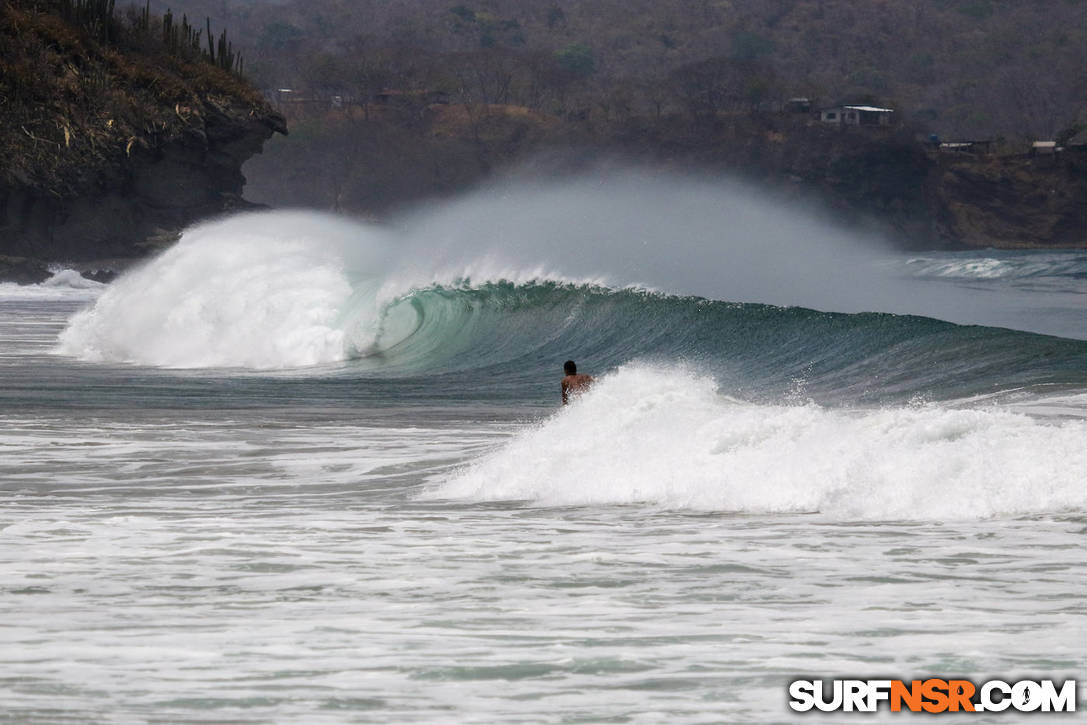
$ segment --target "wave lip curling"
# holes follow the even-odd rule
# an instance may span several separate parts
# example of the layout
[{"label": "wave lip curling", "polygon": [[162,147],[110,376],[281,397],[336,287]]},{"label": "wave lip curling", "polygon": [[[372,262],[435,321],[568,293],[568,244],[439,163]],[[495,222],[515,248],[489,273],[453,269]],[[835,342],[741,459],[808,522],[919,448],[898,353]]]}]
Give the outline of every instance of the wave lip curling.
[{"label": "wave lip curling", "polygon": [[354,291],[347,277],[344,251],[358,246],[359,225],[329,217],[301,216],[289,212],[242,215],[190,229],[175,246],[140,268],[121,276],[90,308],[77,313],[59,339],[56,352],[95,362],[126,362],[172,368],[236,367],[263,369],[299,367],[341,361],[350,356],[340,318]]}]

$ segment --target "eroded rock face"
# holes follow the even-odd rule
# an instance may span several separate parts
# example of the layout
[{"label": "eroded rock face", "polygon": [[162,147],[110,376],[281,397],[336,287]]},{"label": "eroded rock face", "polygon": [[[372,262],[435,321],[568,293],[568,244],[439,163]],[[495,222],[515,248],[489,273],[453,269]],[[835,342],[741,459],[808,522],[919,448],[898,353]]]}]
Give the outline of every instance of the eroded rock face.
[{"label": "eroded rock face", "polygon": [[1087,158],[1067,153],[1063,158],[1011,158],[949,162],[942,167],[937,187],[943,230],[948,239],[963,247],[1030,248],[1087,248]]},{"label": "eroded rock face", "polygon": [[0,254],[57,262],[142,256],[197,220],[253,206],[241,198],[245,181],[240,168],[276,131],[286,131],[281,118],[270,113],[246,113],[239,118],[223,114],[207,120],[204,128],[155,148],[134,150],[121,164],[102,170],[86,193],[62,198],[32,186],[0,185]]}]

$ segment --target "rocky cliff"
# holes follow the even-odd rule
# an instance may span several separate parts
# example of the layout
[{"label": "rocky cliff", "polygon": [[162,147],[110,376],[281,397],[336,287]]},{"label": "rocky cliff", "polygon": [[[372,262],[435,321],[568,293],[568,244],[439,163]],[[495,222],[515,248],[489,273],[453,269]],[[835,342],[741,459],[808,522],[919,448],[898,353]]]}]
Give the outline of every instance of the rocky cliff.
[{"label": "rocky cliff", "polygon": [[0,6],[0,154],[0,258],[0,272],[18,281],[32,281],[43,262],[86,262],[102,258],[136,258],[175,236],[185,226],[201,218],[243,207],[241,166],[276,132],[287,132],[284,122],[239,75],[192,54],[165,52],[159,39],[118,21],[110,37],[67,19],[55,3],[9,2]]},{"label": "rocky cliff", "polygon": [[1087,248],[1087,151],[1069,150],[1054,156],[984,156],[969,158],[942,155],[936,159],[933,185],[936,195],[937,225],[944,238],[961,247],[1032,248]]}]

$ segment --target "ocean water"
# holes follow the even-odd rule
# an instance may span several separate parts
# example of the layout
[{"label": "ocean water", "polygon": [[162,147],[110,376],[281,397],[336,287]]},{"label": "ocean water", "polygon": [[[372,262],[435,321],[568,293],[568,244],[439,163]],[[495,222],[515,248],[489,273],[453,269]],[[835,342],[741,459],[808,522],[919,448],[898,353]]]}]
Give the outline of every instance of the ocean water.
[{"label": "ocean water", "polygon": [[[787,683],[798,678],[1084,679],[1087,658],[1087,253],[970,252],[906,256],[848,237],[808,212],[788,212],[739,188],[640,181],[484,193],[380,227],[303,211],[240,216],[192,228],[174,248],[105,287],[64,271],[41,287],[0,286],[0,722],[21,723],[580,723],[766,723],[811,719],[788,710]],[[566,409],[557,403],[561,364],[569,357],[598,381]],[[1008,714],[970,717],[973,722],[1013,722]],[[871,721],[910,719],[883,711]]]}]

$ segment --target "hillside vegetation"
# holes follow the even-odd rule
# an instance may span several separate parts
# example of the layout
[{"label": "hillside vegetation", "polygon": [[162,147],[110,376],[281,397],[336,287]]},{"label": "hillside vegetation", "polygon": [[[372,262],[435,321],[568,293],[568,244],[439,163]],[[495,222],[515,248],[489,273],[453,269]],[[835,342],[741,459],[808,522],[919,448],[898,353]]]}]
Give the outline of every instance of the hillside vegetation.
[{"label": "hillside vegetation", "polygon": [[[0,145],[6,161],[0,169],[0,184],[32,186],[60,198],[85,192],[135,151],[154,149],[201,127],[204,115],[263,106],[262,96],[240,77],[206,58],[199,31],[177,22],[176,29],[162,27],[163,19],[146,17],[134,11],[125,16],[114,10],[112,2],[10,0],[0,5]],[[164,34],[174,40],[173,48],[163,38]]]},{"label": "hillside vegetation", "polygon": [[226,23],[240,39],[256,82],[264,88],[297,88],[366,98],[382,88],[443,90],[454,100],[519,105],[558,115],[594,113],[611,116],[766,107],[791,96],[807,96],[825,104],[852,99],[879,99],[922,127],[946,137],[1051,138],[1087,115],[1087,1],[1083,0],[606,0],[281,0],[154,0]]}]

